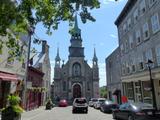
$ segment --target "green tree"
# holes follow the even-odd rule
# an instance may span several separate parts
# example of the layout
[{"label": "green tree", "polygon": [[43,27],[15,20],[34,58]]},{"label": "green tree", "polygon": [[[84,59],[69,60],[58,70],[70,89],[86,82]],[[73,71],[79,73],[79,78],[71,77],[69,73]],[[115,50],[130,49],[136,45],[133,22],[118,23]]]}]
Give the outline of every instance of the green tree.
[{"label": "green tree", "polygon": [[106,86],[102,86],[104,87],[100,87],[100,97],[107,98],[107,91]]},{"label": "green tree", "polygon": [[[20,36],[18,33],[22,33],[26,34],[29,33],[30,27],[35,27],[39,22],[43,23],[43,24],[46,29],[46,33],[50,35],[52,34],[52,30],[54,30],[58,29],[58,26],[61,21],[67,21],[71,24],[68,25],[72,25],[73,20],[75,13],[79,14],[83,23],[87,23],[87,20],[95,21],[95,18],[91,15],[90,11],[93,9],[96,9],[100,7],[100,3],[99,0],[0,0],[0,36],[8,36],[9,40],[9,41],[6,42],[1,40],[0,43],[0,52],[2,52],[3,44],[7,44],[7,47],[12,48],[12,52],[9,53],[13,56],[21,55],[19,53],[20,48],[19,47],[18,42],[17,42]],[[11,36],[11,32],[12,34],[14,33],[16,37]]]},{"label": "green tree", "polygon": [[[52,34],[52,30],[54,30],[58,29],[58,26],[61,21],[69,21],[70,24],[73,20],[75,12],[79,12],[78,13],[81,17],[83,23],[86,23],[87,20],[95,21],[95,20],[91,15],[89,11],[89,9],[99,8],[101,3],[97,0],[0,0],[0,33],[1,39],[0,37],[1,40],[3,36],[8,36],[9,41],[0,41],[0,52],[2,52],[3,44],[6,44],[8,48],[11,48],[10,54],[14,57],[20,55],[19,52],[20,48],[17,42],[20,36],[21,35],[17,33],[22,33],[26,34],[30,33],[28,32],[30,27],[34,27],[38,24],[36,23],[42,22],[45,28],[46,28],[46,32],[49,36],[50,35]],[[15,37],[12,36],[13,32],[15,36]]]}]

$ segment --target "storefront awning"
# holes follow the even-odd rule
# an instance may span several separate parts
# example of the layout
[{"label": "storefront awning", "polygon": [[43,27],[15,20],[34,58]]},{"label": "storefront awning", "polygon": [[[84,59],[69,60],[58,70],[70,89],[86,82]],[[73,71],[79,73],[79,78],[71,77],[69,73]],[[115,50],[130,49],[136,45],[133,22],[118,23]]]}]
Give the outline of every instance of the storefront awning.
[{"label": "storefront awning", "polygon": [[17,75],[15,74],[13,74],[5,72],[0,71],[0,80],[9,81],[15,81],[15,83],[18,79]]}]

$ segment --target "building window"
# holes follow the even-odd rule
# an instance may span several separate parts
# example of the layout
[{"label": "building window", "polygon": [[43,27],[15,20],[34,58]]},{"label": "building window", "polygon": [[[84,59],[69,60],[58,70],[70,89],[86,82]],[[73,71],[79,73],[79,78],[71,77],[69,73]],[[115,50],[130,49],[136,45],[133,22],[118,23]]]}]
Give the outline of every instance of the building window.
[{"label": "building window", "polygon": [[153,61],[152,50],[150,49],[145,52],[146,63],[148,60],[148,59]]},{"label": "building window", "polygon": [[88,80],[87,85],[87,90],[90,91],[90,84]]},{"label": "building window", "polygon": [[136,33],[136,39],[138,45],[141,41],[141,34],[140,30],[137,30]]},{"label": "building window", "polygon": [[128,46],[128,41],[126,39],[125,44],[125,52],[128,52],[129,44]]},{"label": "building window", "polygon": [[153,33],[155,33],[160,30],[159,19],[158,14],[156,14],[151,17],[152,29]]},{"label": "building window", "polygon": [[153,4],[157,1],[155,0],[149,0],[149,5],[150,7],[154,5]]},{"label": "building window", "polygon": [[127,22],[128,28],[131,28],[131,18],[129,18]]},{"label": "building window", "polygon": [[136,71],[135,66],[133,63],[132,68],[132,72],[135,72]]},{"label": "building window", "polygon": [[131,50],[133,47],[133,36],[129,36],[129,44]]},{"label": "building window", "polygon": [[156,46],[156,53],[157,63],[159,67],[160,65],[160,44],[157,48]]},{"label": "building window", "polygon": [[143,34],[144,40],[148,39],[149,37],[149,32],[148,23],[146,22],[143,26]]},{"label": "building window", "polygon": [[125,68],[126,66],[124,62],[122,65],[122,75],[125,75],[126,71],[125,73]]},{"label": "building window", "polygon": [[127,27],[125,23],[123,26],[123,31],[126,32],[127,31]]},{"label": "building window", "polygon": [[66,91],[66,81],[63,81],[63,91]]},{"label": "building window", "polygon": [[134,16],[134,23],[136,23],[138,19],[138,9],[136,9],[133,16]]},{"label": "building window", "polygon": [[124,48],[123,44],[120,45],[121,53],[122,55],[124,52]]},{"label": "building window", "polygon": [[81,75],[81,67],[79,63],[75,63],[73,66],[72,70],[73,76],[77,76],[76,77]]},{"label": "building window", "polygon": [[140,4],[140,11],[142,15],[146,10],[146,7],[145,0],[142,0]]},{"label": "building window", "polygon": [[139,70],[143,70],[144,69],[143,56],[141,56],[143,55],[139,56],[137,62],[138,60],[138,68]]}]

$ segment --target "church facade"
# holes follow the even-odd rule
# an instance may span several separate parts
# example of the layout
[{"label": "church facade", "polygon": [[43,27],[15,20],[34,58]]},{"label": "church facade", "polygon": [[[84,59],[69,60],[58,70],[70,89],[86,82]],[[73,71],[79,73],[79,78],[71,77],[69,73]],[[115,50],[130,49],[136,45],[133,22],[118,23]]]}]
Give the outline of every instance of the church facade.
[{"label": "church facade", "polygon": [[59,53],[59,49],[57,49],[57,55],[55,59],[54,76],[54,98],[63,99],[67,99],[65,100],[71,101],[75,98],[84,97],[88,99],[88,100],[91,98],[98,98],[99,96],[99,75],[98,60],[97,58],[95,48],[94,51],[94,55],[92,61],[92,66],[91,68],[85,59],[84,51],[84,47],[82,45],[81,30],[78,28],[77,17],[75,17],[75,24],[73,29],[72,29],[70,42],[71,44],[69,47],[69,53],[68,60],[64,65],[64,60],[61,66],[61,61]]}]

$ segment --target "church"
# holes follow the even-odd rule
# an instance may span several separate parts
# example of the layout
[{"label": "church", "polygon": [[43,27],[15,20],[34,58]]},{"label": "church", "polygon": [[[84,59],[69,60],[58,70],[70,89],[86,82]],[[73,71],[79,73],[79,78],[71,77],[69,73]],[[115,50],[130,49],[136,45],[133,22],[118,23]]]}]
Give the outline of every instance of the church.
[{"label": "church", "polygon": [[57,54],[55,59],[54,74],[54,98],[63,99],[67,99],[65,100],[71,101],[75,98],[84,97],[88,100],[91,98],[98,98],[99,96],[99,76],[98,59],[96,55],[96,52],[94,47],[92,63],[92,67],[91,68],[85,59],[84,51],[84,47],[82,45],[81,31],[78,26],[77,16],[76,15],[74,26],[71,33],[71,37],[70,41],[71,45],[69,47],[69,53],[68,60],[65,64],[63,60],[63,62],[61,66],[61,61],[59,53],[59,47],[57,50]]}]

